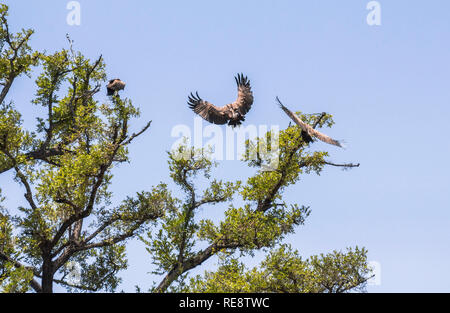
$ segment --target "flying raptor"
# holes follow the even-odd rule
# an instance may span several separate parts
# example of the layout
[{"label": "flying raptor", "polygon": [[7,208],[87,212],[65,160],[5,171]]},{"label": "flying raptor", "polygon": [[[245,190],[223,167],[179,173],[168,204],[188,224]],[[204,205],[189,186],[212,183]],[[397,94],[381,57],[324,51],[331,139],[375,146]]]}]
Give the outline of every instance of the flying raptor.
[{"label": "flying raptor", "polygon": [[237,100],[234,102],[221,107],[218,107],[209,102],[202,99],[198,94],[198,91],[194,96],[193,92],[189,97],[188,105],[194,112],[210,123],[221,125],[228,123],[229,126],[235,127],[241,124],[245,120],[245,116],[250,110],[254,100],[252,90],[251,92],[250,80],[242,74],[238,74],[235,78],[237,84],[238,94]]},{"label": "flying raptor", "polygon": [[311,126],[301,120],[299,117],[284,106],[278,97],[276,99],[279,105],[288,116],[302,129],[302,135],[303,139],[307,142],[312,142],[314,137],[326,143],[340,147],[344,148],[342,143],[316,130]]},{"label": "flying raptor", "polygon": [[126,84],[122,81],[119,79],[113,79],[111,80],[110,80],[107,86],[107,95],[110,96],[117,95],[119,91],[124,89]]}]

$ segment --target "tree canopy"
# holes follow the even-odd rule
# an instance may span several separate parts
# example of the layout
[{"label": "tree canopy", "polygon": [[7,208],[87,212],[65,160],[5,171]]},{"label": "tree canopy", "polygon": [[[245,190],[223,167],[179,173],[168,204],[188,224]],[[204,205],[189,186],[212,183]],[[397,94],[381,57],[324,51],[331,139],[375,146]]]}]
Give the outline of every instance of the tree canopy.
[{"label": "tree canopy", "polygon": [[[13,288],[15,278],[18,274],[26,281],[31,279],[30,284],[35,291],[51,292],[54,283],[86,290],[114,290],[120,280],[115,274],[126,266],[124,241],[143,231],[148,223],[157,219],[171,203],[166,196],[167,191],[164,185],[157,186],[153,190],[139,193],[126,199],[120,204],[111,204],[109,187],[112,181],[112,169],[117,165],[128,161],[128,146],[151,126],[149,122],[137,133],[129,133],[130,120],[139,116],[139,111],[128,99],[112,98],[110,102],[100,104],[95,98],[106,78],[103,57],[91,61],[71,48],[48,54],[34,52],[27,43],[33,31],[25,30],[16,34],[10,32],[7,21],[7,7],[2,5],[0,9],[2,29],[0,35],[1,56],[0,61],[1,106],[0,111],[0,172],[13,171],[16,180],[22,187],[27,205],[18,207],[20,214],[12,215],[5,209],[1,215],[2,238],[0,255],[4,272],[2,281],[6,289]],[[41,73],[36,80],[36,95],[32,104],[45,108],[47,115],[37,118],[36,132],[23,129],[21,115],[15,107],[13,101],[7,102],[6,97],[15,79],[21,75],[30,73],[31,69],[39,69]],[[66,267],[69,261],[77,261],[83,270],[80,282],[75,286],[67,281],[68,271]]]},{"label": "tree canopy", "polygon": [[370,276],[370,270],[366,265],[366,258],[367,250],[357,248],[349,249],[345,252],[334,251],[325,255],[313,256],[303,261],[298,251],[292,249],[291,245],[281,245],[280,247],[271,251],[261,263],[259,268],[247,269],[245,265],[236,258],[223,258],[217,272],[207,272],[202,276],[198,276],[191,279],[185,290],[191,292],[202,292],[215,293],[219,292],[238,293],[261,293],[265,292],[276,293],[340,293],[352,291],[363,291]]}]

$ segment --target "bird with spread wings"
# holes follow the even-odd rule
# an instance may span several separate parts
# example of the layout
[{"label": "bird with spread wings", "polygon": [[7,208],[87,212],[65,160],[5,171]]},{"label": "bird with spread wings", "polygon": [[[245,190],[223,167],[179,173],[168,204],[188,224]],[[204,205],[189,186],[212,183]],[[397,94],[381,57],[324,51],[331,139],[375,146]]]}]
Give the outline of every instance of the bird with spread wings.
[{"label": "bird with spread wings", "polygon": [[194,96],[193,92],[189,97],[188,105],[194,112],[210,123],[221,125],[226,124],[233,127],[239,126],[245,120],[245,116],[250,110],[254,100],[250,84],[250,82],[247,77],[242,74],[238,74],[235,78],[238,90],[238,97],[236,101],[221,107],[218,107],[209,102],[202,99],[198,94],[198,91]]},{"label": "bird with spread wings", "polygon": [[303,134],[303,138],[308,142],[312,142],[314,137],[326,143],[340,147],[345,148],[341,142],[334,139],[316,130],[311,126],[301,120],[299,117],[284,106],[278,97],[276,99],[279,105],[288,116],[302,129]]}]

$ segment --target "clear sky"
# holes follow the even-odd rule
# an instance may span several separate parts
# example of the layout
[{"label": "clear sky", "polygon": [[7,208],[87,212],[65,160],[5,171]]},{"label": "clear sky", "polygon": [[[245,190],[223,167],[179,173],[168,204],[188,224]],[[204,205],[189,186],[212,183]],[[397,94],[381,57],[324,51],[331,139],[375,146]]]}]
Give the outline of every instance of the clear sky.
[{"label": "clear sky", "polygon": [[[143,110],[137,127],[152,119],[152,128],[131,147],[131,164],[116,169],[113,189],[116,201],[163,181],[169,181],[166,155],[176,138],[171,137],[171,129],[178,124],[194,125],[193,114],[186,106],[188,92],[198,90],[203,97],[217,104],[224,104],[235,98],[234,74],[242,71],[251,79],[256,101],[245,123],[287,126],[289,120],[274,103],[275,96],[279,96],[289,108],[310,113],[326,111],[334,115],[336,125],[326,133],[347,142],[346,151],[320,143],[313,145],[312,149],[329,151],[331,161],[361,163],[361,167],[350,171],[328,168],[319,176],[307,176],[286,192],[287,201],[311,206],[312,214],[287,240],[305,256],[358,245],[369,249],[369,260],[381,263],[381,285],[368,287],[370,292],[450,292],[450,143],[448,137],[450,130],[450,2],[446,0],[421,1],[413,0],[381,1],[381,26],[369,26],[366,22],[368,0],[314,0],[149,1],[81,0],[81,26],[69,26],[66,22],[68,0],[12,0],[6,2],[10,7],[10,21],[14,30],[24,27],[37,30],[31,42],[34,48],[51,52],[67,46],[66,32],[75,40],[75,48],[93,58],[103,53],[109,77],[119,77],[128,83],[124,94]],[[152,282],[150,257],[139,242],[129,244],[129,270],[123,272],[121,289],[132,292],[137,284],[145,290]],[[33,81],[22,77],[11,91],[12,99],[23,112],[26,125],[32,127],[38,108],[30,103],[34,93]],[[238,161],[223,161],[215,173],[225,179],[244,178],[253,173]],[[11,174],[0,176],[0,183],[6,194],[9,206],[17,205],[24,191],[11,185]],[[214,268],[216,261],[211,259],[199,271]],[[249,264],[257,264],[262,255],[258,254]]]}]

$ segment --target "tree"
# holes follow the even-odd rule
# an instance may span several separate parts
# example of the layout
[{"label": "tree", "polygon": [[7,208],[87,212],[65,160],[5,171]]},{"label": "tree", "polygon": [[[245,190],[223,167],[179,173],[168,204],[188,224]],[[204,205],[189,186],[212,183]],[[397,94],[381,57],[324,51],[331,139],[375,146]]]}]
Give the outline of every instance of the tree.
[{"label": "tree", "polygon": [[[303,174],[315,173],[320,174],[325,166],[339,166],[345,168],[359,167],[359,164],[336,164],[326,160],[328,153],[320,151],[310,152],[311,141],[304,138],[301,128],[297,126],[290,126],[279,133],[279,160],[277,168],[273,168],[271,162],[274,150],[258,148],[276,139],[276,134],[269,132],[264,136],[253,141],[248,141],[244,161],[249,166],[257,169],[256,174],[248,179],[245,184],[240,181],[228,182],[211,178],[211,169],[218,164],[210,161],[207,151],[194,149],[182,144],[176,150],[169,152],[169,165],[172,181],[181,188],[185,195],[184,199],[175,199],[176,206],[162,218],[161,227],[148,233],[146,238],[142,238],[146,245],[156,269],[154,273],[162,276],[162,281],[151,290],[155,292],[178,291],[213,291],[247,290],[245,286],[254,291],[261,291],[265,288],[272,291],[286,288],[281,284],[277,285],[274,279],[269,287],[257,284],[250,288],[253,280],[239,287],[230,287],[226,284],[219,286],[211,282],[218,276],[226,274],[226,280],[231,286],[235,276],[239,276],[241,280],[249,277],[240,263],[236,261],[219,268],[217,273],[206,273],[204,280],[198,279],[192,282],[190,287],[186,287],[186,279],[191,269],[201,265],[207,260],[216,255],[222,257],[226,256],[252,254],[257,250],[273,248],[280,244],[285,236],[295,231],[295,227],[304,223],[310,212],[309,207],[286,203],[283,199],[283,194],[286,188],[297,183]],[[296,261],[299,267],[303,267],[312,281],[300,282],[287,290],[292,291],[346,291],[363,285],[368,278],[368,271],[365,250],[356,249],[354,253],[350,250],[347,255],[336,253],[304,262],[294,253],[282,248],[265,261],[262,272],[258,272],[260,277],[276,273],[269,268],[263,269],[276,257],[288,257]],[[228,203],[228,207],[224,212],[224,219],[217,224],[207,218],[200,219],[197,217],[200,210],[206,212],[206,206]],[[300,118],[314,128],[334,125],[330,114],[318,114],[306,115],[298,112]],[[197,186],[206,184],[198,176],[202,176],[208,181],[206,189],[201,190]],[[287,267],[276,272],[288,275],[291,268]],[[241,197],[244,204],[239,206],[234,204]],[[342,262],[342,266],[337,266],[332,262]],[[321,273],[319,267],[321,263],[325,264]],[[351,269],[352,273],[346,273],[347,269]],[[299,284],[304,284],[309,287],[303,287]],[[294,275],[301,275],[295,271]]]},{"label": "tree", "polygon": [[[52,292],[54,283],[79,290],[114,290],[120,281],[115,273],[127,267],[125,255],[125,241],[148,229],[150,223],[163,215],[173,204],[165,185],[161,184],[147,192],[140,192],[115,206],[111,202],[112,168],[128,161],[128,146],[151,126],[149,122],[137,133],[130,133],[130,122],[139,115],[139,110],[128,100],[115,96],[107,103],[99,104],[95,97],[105,80],[105,65],[102,57],[92,61],[70,47],[49,55],[33,51],[28,43],[33,31],[23,30],[16,34],[10,32],[7,19],[8,6],[0,5],[0,86],[0,173],[12,171],[16,181],[23,188],[26,205],[18,207],[19,212],[3,208],[0,214],[0,287],[5,291],[26,291],[31,288],[37,292]],[[9,91],[16,78],[22,75],[29,75],[39,64],[42,70],[36,81],[36,96],[32,103],[43,108],[46,113],[37,119],[37,132],[23,129],[21,115],[12,102],[5,101]],[[72,262],[78,262],[81,271],[78,281],[72,278],[68,265]]]}]

